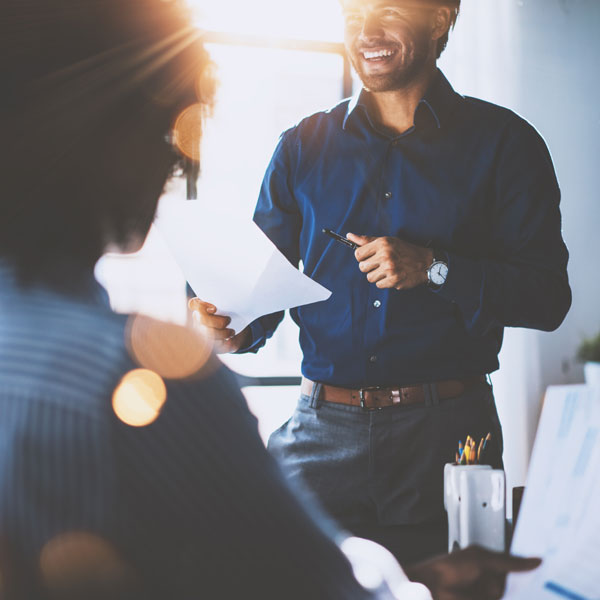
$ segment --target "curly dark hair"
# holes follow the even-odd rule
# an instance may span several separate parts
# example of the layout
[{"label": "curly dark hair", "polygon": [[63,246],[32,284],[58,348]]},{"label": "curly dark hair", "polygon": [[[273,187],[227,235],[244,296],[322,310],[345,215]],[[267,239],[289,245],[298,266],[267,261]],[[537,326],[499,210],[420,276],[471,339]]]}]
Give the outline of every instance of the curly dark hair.
[{"label": "curly dark hair", "polygon": [[90,270],[109,244],[121,245],[146,235],[154,216],[160,195],[178,157],[169,141],[173,124],[182,110],[194,104],[202,114],[211,108],[214,92],[212,63],[199,34],[179,0],[0,0],[0,74],[3,92],[0,96],[0,174],[0,255],[15,264],[23,283],[56,275],[55,265],[64,260]]}]

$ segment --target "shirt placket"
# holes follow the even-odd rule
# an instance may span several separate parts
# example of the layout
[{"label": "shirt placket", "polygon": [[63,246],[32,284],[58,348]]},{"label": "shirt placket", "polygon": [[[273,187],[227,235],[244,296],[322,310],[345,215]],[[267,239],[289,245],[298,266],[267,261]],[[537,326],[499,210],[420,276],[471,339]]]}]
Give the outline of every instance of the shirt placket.
[{"label": "shirt placket", "polygon": [[[366,358],[365,356],[367,379],[372,385],[376,385],[384,379],[388,362],[381,346],[381,333],[385,331],[386,313],[389,297],[391,290],[378,288],[373,282],[369,287],[365,339]],[[379,217],[389,213],[389,204],[394,198],[394,194],[397,189],[394,179],[392,154],[397,144],[397,139],[389,139],[383,159],[383,163],[378,175],[379,179],[377,187],[376,209]]]}]

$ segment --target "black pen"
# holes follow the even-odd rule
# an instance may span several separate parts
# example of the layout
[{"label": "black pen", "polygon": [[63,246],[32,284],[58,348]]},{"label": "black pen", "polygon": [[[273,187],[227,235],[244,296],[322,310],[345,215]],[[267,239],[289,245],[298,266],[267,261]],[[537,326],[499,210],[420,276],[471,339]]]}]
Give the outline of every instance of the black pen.
[{"label": "black pen", "polygon": [[359,247],[357,244],[340,235],[329,229],[324,229],[321,231],[335,240],[355,250]]}]

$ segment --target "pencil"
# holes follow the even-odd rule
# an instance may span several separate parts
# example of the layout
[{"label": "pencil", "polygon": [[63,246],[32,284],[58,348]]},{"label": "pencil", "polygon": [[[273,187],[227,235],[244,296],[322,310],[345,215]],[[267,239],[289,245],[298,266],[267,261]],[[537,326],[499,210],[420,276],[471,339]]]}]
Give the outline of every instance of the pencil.
[{"label": "pencil", "polygon": [[488,444],[491,440],[492,438],[492,434],[490,433],[488,433],[484,441],[483,446],[481,451],[482,457],[484,456],[488,446]]},{"label": "pencil", "polygon": [[484,443],[483,450],[485,450],[489,442],[492,438],[492,434],[490,433],[488,433],[485,439]]}]

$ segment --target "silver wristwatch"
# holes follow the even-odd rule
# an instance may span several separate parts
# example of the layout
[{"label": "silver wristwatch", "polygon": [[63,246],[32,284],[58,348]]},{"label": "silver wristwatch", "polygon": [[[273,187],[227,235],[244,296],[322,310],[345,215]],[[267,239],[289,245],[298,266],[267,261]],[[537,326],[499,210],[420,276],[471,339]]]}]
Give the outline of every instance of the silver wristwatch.
[{"label": "silver wristwatch", "polygon": [[444,285],[447,279],[449,269],[445,258],[441,258],[440,253],[435,251],[434,252],[434,259],[432,265],[427,269],[428,279],[428,286],[433,289],[439,289]]}]

